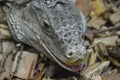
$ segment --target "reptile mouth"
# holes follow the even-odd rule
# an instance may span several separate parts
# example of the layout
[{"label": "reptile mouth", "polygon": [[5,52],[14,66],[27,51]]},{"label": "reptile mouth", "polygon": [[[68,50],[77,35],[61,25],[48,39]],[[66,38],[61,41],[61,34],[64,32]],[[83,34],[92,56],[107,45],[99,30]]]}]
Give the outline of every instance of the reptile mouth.
[{"label": "reptile mouth", "polygon": [[66,69],[70,71],[75,72],[82,70],[83,66],[84,63],[80,63],[82,64],[76,66],[67,64],[65,63],[61,60],[56,57],[53,53],[47,46],[43,41],[44,40],[40,40],[40,42],[42,45],[47,51],[54,60],[61,66]]},{"label": "reptile mouth", "polygon": [[[70,71],[75,72],[79,71],[83,69],[83,63],[81,63],[81,64],[77,66],[71,65],[69,65],[63,62],[55,56],[54,57],[60,62],[58,64],[60,65],[64,68]],[[56,60],[56,62],[57,62],[57,61]],[[61,63],[62,64],[60,64],[60,63]]]}]

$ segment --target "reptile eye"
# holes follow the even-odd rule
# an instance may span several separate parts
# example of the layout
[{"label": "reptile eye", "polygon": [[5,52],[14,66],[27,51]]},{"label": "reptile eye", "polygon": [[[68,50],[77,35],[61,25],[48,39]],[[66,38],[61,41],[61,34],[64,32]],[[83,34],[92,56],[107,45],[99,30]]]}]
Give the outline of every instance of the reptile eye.
[{"label": "reptile eye", "polygon": [[45,21],[44,24],[45,29],[49,30],[50,28],[50,27]]},{"label": "reptile eye", "polygon": [[45,35],[53,39],[56,39],[57,38],[54,32],[54,29],[48,24],[50,23],[44,22],[42,27],[42,31],[43,31]]}]

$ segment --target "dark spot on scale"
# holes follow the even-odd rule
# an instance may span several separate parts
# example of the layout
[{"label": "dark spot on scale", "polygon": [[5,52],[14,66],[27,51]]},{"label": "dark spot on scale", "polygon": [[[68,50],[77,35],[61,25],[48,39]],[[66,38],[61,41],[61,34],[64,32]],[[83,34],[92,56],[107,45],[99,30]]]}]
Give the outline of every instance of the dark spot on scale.
[{"label": "dark spot on scale", "polygon": [[53,19],[57,19],[57,17],[53,17]]},{"label": "dark spot on scale", "polygon": [[76,46],[79,44],[75,43]]},{"label": "dark spot on scale", "polygon": [[81,25],[81,23],[78,23],[78,25]]}]

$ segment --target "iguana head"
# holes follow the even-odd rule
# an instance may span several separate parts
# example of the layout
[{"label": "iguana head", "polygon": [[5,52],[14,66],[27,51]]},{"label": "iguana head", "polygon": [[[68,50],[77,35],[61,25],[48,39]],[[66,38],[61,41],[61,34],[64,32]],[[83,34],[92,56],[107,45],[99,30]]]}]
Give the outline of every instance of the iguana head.
[{"label": "iguana head", "polygon": [[[68,0],[67,0],[68,2],[64,4],[60,3],[61,4],[57,3],[54,7],[47,7],[47,3],[42,2],[45,0],[41,0],[40,3],[36,3],[37,6],[37,4],[40,5],[35,7],[37,8],[41,7],[41,11],[43,15],[42,15],[44,26],[42,27],[43,31],[43,32],[47,37],[46,39],[42,39],[41,43],[43,46],[48,52],[50,56],[53,59],[60,65],[66,69],[74,72],[79,71],[83,65],[83,64],[85,57],[85,48],[83,44],[84,42],[84,33],[86,29],[86,21],[83,15],[80,11],[78,11],[74,4]],[[44,8],[43,6],[44,4]],[[35,3],[34,4],[35,6]]]},{"label": "iguana head", "polygon": [[[65,0],[65,4],[63,0],[33,0],[33,1],[25,6],[25,10],[23,6],[21,9],[21,6],[17,7],[13,5],[11,9],[14,11],[9,12],[8,17],[8,23],[10,30],[12,33],[14,38],[18,41],[28,44],[32,46],[39,51],[44,50],[43,52],[48,52],[44,54],[55,61],[64,68],[70,71],[71,71],[75,72],[80,70],[83,65],[84,60],[85,56],[85,52],[83,43],[84,41],[84,33],[86,29],[86,21],[83,15],[80,11],[78,11],[74,4],[70,1],[69,0]],[[51,7],[49,6],[47,5],[51,5]],[[49,2],[52,1],[51,3]],[[55,3],[53,2],[56,1]]]}]

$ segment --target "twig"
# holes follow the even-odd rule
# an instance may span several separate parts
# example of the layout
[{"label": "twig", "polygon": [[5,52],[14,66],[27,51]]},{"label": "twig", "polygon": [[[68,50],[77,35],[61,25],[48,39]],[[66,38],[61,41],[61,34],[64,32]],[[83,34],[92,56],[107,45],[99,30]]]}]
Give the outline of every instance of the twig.
[{"label": "twig", "polygon": [[102,33],[108,31],[116,30],[120,30],[120,24],[118,24],[113,27],[107,29],[96,31],[93,32],[93,34],[97,34]]}]

